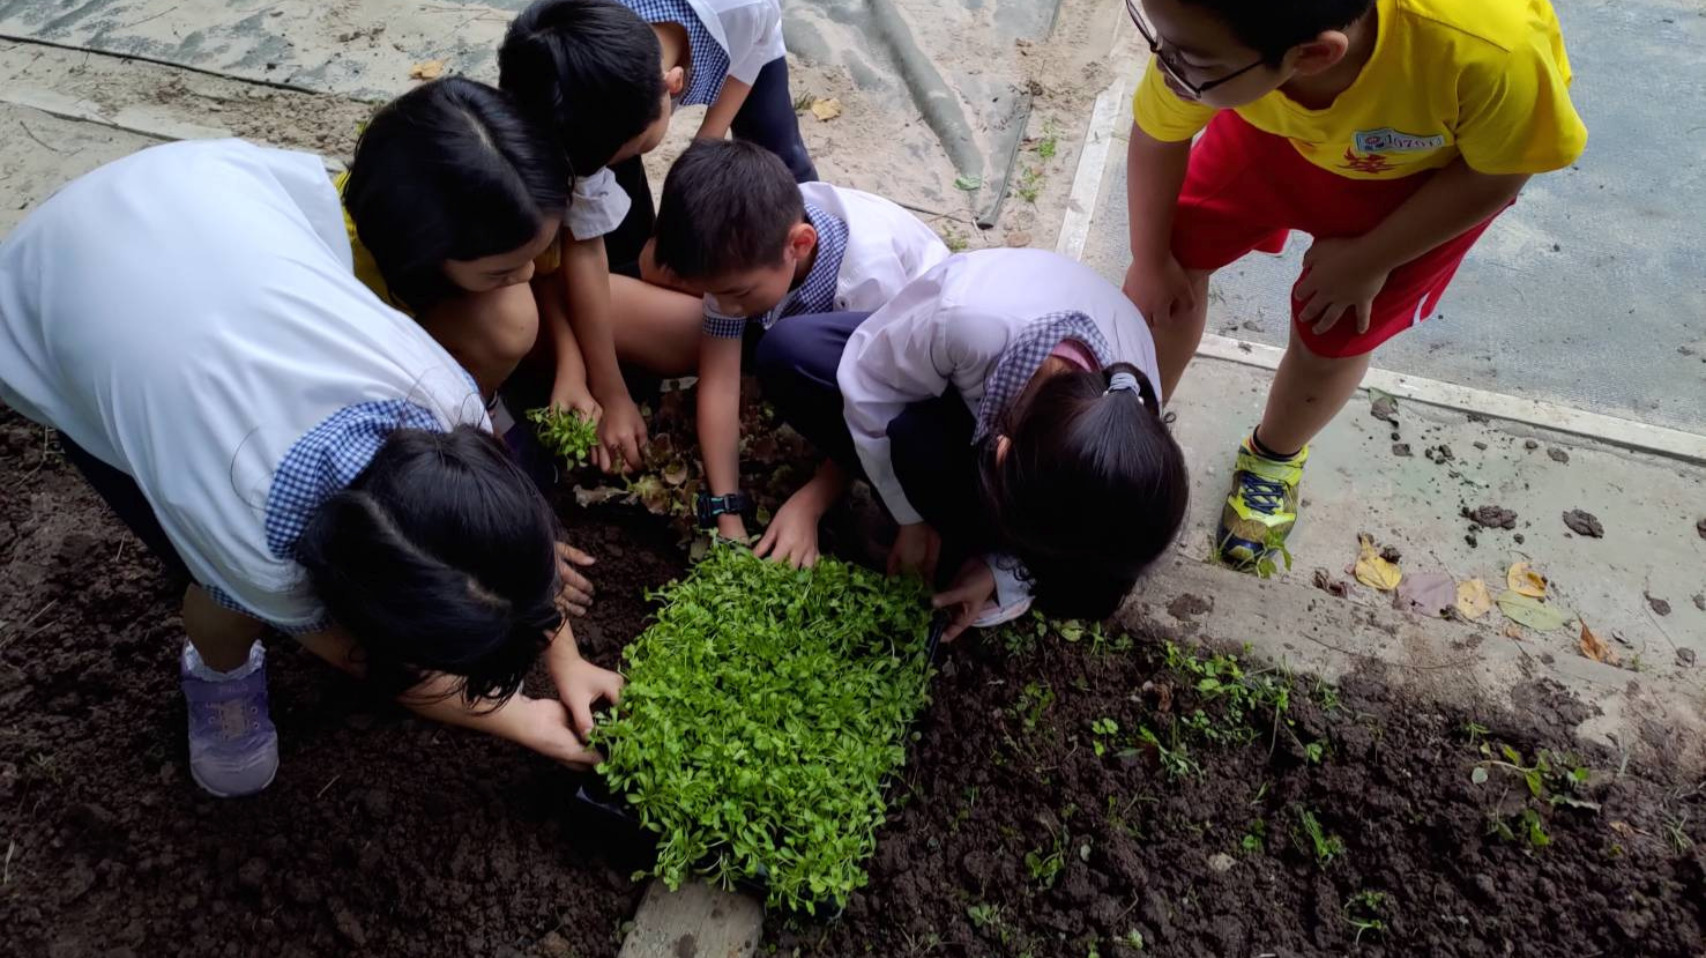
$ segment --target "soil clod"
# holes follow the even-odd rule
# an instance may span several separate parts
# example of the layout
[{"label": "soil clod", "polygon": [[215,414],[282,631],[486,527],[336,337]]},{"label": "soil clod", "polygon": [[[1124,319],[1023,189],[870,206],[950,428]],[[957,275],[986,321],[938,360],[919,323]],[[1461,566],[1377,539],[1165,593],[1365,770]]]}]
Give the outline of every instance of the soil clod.
[{"label": "soil clod", "polygon": [[1396,400],[1390,396],[1381,395],[1376,397],[1372,402],[1370,408],[1370,415],[1379,420],[1396,424],[1398,420],[1398,408]]},{"label": "soil clod", "polygon": [[1567,465],[1570,461],[1570,456],[1568,452],[1561,448],[1555,446],[1547,448],[1547,454],[1549,458],[1558,463]]},{"label": "soil clod", "polygon": [[1598,518],[1592,514],[1579,509],[1574,509],[1563,513],[1562,517],[1564,524],[1574,532],[1580,535],[1596,539],[1604,537],[1604,527]]},{"label": "soil clod", "polygon": [[1517,512],[1498,505],[1483,505],[1472,510],[1466,507],[1462,510],[1462,515],[1478,525],[1486,528],[1514,530],[1518,517]]},{"label": "soil clod", "polygon": [[1660,616],[1669,616],[1672,611],[1671,604],[1665,599],[1653,596],[1651,593],[1646,593],[1645,596],[1647,602],[1654,613]]}]

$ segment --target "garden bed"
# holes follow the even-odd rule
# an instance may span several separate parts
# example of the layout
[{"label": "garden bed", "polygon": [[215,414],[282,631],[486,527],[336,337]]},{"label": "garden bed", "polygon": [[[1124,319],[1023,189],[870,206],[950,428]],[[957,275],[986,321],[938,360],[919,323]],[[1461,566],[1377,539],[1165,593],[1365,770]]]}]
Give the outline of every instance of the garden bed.
[{"label": "garden bed", "polygon": [[1560,737],[1585,711],[1553,686],[1525,689],[1525,716],[1447,712],[1396,700],[1378,674],[1357,675],[1336,688],[1274,674],[1250,675],[1224,657],[1208,665],[1152,636],[1127,642],[1085,631],[1073,642],[1016,631],[999,641],[960,643],[945,656],[894,813],[881,834],[869,881],[838,922],[771,921],[765,934],[779,954],[987,956],[1254,955],[1670,956],[1700,958],[1706,934],[1706,792],[1699,783],[1671,782]]},{"label": "garden bed", "polygon": [[[510,745],[416,720],[281,639],[269,643],[269,679],[283,757],[278,780],[259,797],[225,802],[206,796],[189,780],[185,763],[183,702],[177,688],[178,590],[56,453],[43,460],[43,431],[0,409],[0,674],[0,952],[32,956],[536,955],[611,958],[644,889],[629,874],[647,864],[573,812],[579,777]],[[576,629],[589,658],[612,667],[648,613],[642,591],[666,583],[684,568],[674,535],[647,516],[607,513],[573,520],[577,541],[598,556],[599,601]]]}]

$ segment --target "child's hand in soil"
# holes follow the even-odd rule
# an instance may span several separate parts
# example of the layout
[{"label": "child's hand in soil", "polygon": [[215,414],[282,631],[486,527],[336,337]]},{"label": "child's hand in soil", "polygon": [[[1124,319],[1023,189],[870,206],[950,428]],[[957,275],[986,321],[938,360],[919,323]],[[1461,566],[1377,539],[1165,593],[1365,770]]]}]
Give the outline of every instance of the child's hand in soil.
[{"label": "child's hand in soil", "polygon": [[578,569],[592,566],[596,561],[592,556],[566,543],[558,542],[557,547],[557,566],[561,586],[557,599],[559,606],[569,614],[576,616],[585,616],[596,592],[594,585]]},{"label": "child's hand in soil", "polygon": [[952,610],[953,618],[944,630],[940,641],[951,642],[972,625],[988,607],[995,594],[996,586],[993,572],[987,562],[980,558],[972,558],[964,563],[949,588],[935,595],[932,600],[932,608]]},{"label": "child's hand in soil", "polygon": [[517,696],[505,708],[513,711],[514,725],[511,737],[518,743],[546,757],[577,770],[590,770],[604,759],[600,752],[587,746],[583,738],[570,725],[570,714],[564,703],[551,699],[540,699]]},{"label": "child's hand in soil", "polygon": [[901,526],[890,552],[887,565],[887,574],[892,576],[905,572],[918,572],[928,581],[934,580],[941,543],[940,535],[928,523],[921,522]]},{"label": "child's hand in soil", "polygon": [[573,732],[584,740],[594,727],[593,705],[601,701],[613,704],[619,701],[625,679],[618,673],[592,664],[578,655],[561,664],[547,663],[563,705],[567,710]]},{"label": "child's hand in soil", "polygon": [[784,563],[795,569],[814,567],[819,558],[818,541],[818,528],[823,510],[805,496],[802,489],[786,501],[776,513],[754,550],[756,556]]},{"label": "child's hand in soil", "polygon": [[598,445],[592,452],[595,465],[605,472],[637,470],[642,467],[641,449],[647,442],[647,428],[636,405],[625,392],[620,396],[605,402],[598,428]]},{"label": "child's hand in soil", "polygon": [[1372,304],[1387,282],[1391,270],[1388,266],[1369,261],[1363,251],[1364,245],[1353,239],[1318,239],[1305,254],[1303,262],[1305,271],[1294,291],[1295,298],[1304,305],[1298,316],[1299,323],[1312,326],[1317,336],[1326,333],[1349,313],[1354,313],[1357,333],[1366,333],[1370,325]]}]

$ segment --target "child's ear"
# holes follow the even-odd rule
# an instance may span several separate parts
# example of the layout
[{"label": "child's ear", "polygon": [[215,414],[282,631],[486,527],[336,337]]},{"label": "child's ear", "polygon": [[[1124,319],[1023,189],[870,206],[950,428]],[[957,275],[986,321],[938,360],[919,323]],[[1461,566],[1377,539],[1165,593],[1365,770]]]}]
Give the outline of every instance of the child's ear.
[{"label": "child's ear", "polygon": [[1349,47],[1349,37],[1341,31],[1325,31],[1311,41],[1293,48],[1290,54],[1292,67],[1295,72],[1308,76],[1320,74],[1341,62],[1347,54]]},{"label": "child's ear", "polygon": [[809,257],[815,249],[818,239],[815,227],[808,222],[803,222],[791,227],[788,237],[788,250],[796,261],[803,260]]},{"label": "child's ear", "polygon": [[685,70],[678,65],[664,72],[664,80],[666,88],[671,98],[677,97],[682,94],[685,84]]}]

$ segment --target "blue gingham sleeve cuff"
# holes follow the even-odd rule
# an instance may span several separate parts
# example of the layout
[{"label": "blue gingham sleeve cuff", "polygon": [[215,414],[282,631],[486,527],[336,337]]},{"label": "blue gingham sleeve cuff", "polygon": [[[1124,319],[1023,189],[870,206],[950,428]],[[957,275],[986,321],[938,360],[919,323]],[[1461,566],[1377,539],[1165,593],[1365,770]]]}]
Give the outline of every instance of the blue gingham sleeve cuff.
[{"label": "blue gingham sleeve cuff", "polygon": [[748,321],[745,317],[728,316],[717,311],[707,303],[705,307],[702,329],[705,334],[714,338],[725,339],[743,338]]}]

